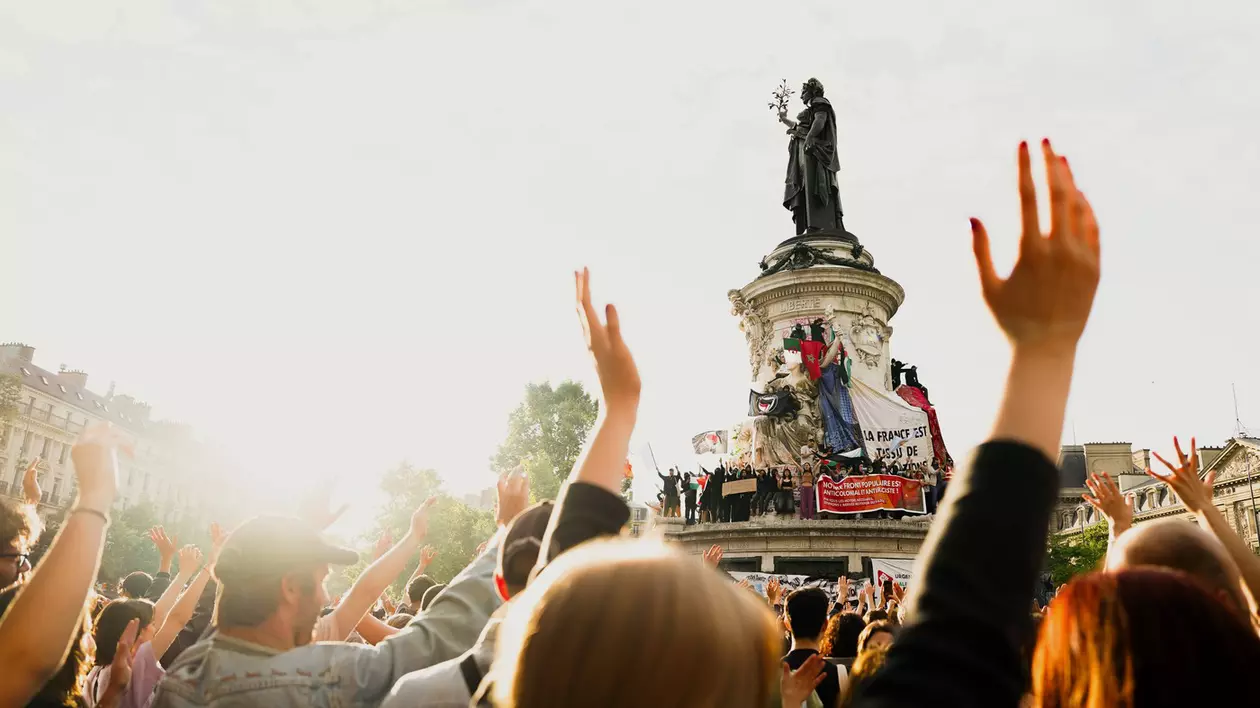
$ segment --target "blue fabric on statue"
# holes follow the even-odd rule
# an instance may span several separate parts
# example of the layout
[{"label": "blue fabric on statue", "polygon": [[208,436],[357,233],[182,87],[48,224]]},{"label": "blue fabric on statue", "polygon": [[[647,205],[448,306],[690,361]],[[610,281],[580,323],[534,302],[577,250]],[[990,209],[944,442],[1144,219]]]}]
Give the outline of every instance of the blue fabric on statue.
[{"label": "blue fabric on statue", "polygon": [[837,362],[823,368],[818,384],[818,400],[824,426],[824,442],[834,453],[842,453],[863,447],[860,429],[848,389],[843,380],[844,372],[842,363]]}]

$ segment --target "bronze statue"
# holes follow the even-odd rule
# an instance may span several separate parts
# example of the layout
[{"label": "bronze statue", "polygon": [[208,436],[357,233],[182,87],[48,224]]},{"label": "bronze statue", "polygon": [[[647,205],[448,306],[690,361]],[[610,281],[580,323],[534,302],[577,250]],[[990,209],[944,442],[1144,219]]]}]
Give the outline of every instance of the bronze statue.
[{"label": "bronze statue", "polygon": [[793,122],[787,116],[786,98],[791,92],[783,87],[775,95],[779,120],[789,127],[789,157],[785,184],[784,207],[792,211],[797,234],[818,231],[843,231],[842,214],[836,178],[839,168],[835,112],[830,103],[824,96],[824,88],[819,80],[812,78],[801,88],[801,98],[806,107]]}]

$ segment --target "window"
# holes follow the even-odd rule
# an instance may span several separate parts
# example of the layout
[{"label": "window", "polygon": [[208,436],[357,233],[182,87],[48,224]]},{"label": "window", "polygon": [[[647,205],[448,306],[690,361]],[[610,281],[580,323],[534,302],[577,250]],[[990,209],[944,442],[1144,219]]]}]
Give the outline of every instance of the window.
[{"label": "window", "polygon": [[102,406],[99,401],[93,401],[94,405],[99,409],[100,408],[102,408]]},{"label": "window", "polygon": [[40,378],[41,382],[46,386],[51,385],[46,377],[41,375]]},{"label": "window", "polygon": [[31,372],[27,369],[25,367],[21,367],[21,372],[26,376],[30,376]]},{"label": "window", "polygon": [[77,395],[78,400],[84,400],[84,398],[81,392],[77,391],[75,393],[76,397]]},{"label": "window", "polygon": [[49,438],[45,437],[43,440],[42,450],[40,454],[41,458],[46,462],[49,457],[50,448],[53,441]]},{"label": "window", "polygon": [[61,384],[57,384],[60,390],[63,394],[68,392],[65,386]]},{"label": "window", "polygon": [[68,454],[71,448],[71,445],[63,443],[60,450],[58,464],[65,465]]},{"label": "window", "polygon": [[25,434],[20,450],[19,457],[24,458],[29,448],[33,436],[33,432],[27,431]]}]

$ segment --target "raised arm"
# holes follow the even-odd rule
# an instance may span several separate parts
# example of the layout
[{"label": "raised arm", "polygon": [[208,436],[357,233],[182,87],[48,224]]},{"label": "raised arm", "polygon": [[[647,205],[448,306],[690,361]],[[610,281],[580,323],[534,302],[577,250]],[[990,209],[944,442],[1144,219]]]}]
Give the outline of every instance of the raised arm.
[{"label": "raised arm", "polygon": [[402,573],[410,557],[420,546],[428,532],[428,510],[436,502],[436,498],[430,497],[412,515],[408,534],[361,574],[341,603],[331,614],[331,621],[335,623],[334,635],[340,642],[347,638],[383,591]]},{"label": "raised arm", "polygon": [[833,335],[833,340],[827,350],[821,363],[821,368],[825,368],[835,362],[841,346],[841,340],[839,335]]},{"label": "raised arm", "polygon": [[607,305],[603,320],[592,305],[588,270],[575,274],[578,313],[586,338],[587,346],[594,359],[601,389],[601,405],[595,433],[580,457],[559,497],[545,536],[538,562],[540,568],[565,550],[592,538],[617,533],[629,517],[629,509],[619,495],[631,436],[636,422],[641,386],[639,374],[631,353],[622,338],[618,313],[613,305]]},{"label": "raised arm", "polygon": [[55,540],[41,562],[0,620],[0,705],[26,705],[36,693],[60,668],[81,626],[85,605],[98,571],[111,507],[117,491],[117,448],[128,446],[121,432],[103,422],[88,427],[71,451],[78,487],[78,496]]},{"label": "raised arm", "polygon": [[[192,581],[182,592],[173,607],[162,622],[158,622],[155,615],[154,624],[159,628],[152,641],[155,656],[162,657],[195,614],[197,605],[211,577],[227,535],[216,522],[210,525],[211,550],[205,565]],[[200,560],[200,552],[194,556],[181,550],[180,555],[180,578],[187,572],[193,572]],[[172,585],[183,587],[183,583],[178,580]],[[185,563],[185,556],[189,556],[189,563]]]},{"label": "raised arm", "polygon": [[1156,458],[1170,470],[1168,475],[1158,475],[1148,469],[1148,474],[1169,484],[1187,509],[1195,513],[1200,526],[1216,537],[1225,547],[1241,573],[1241,579],[1250,596],[1249,601],[1254,604],[1260,597],[1260,560],[1245,541],[1234,531],[1214,503],[1213,498],[1214,473],[1209,473],[1203,480],[1199,478],[1197,442],[1192,438],[1189,458],[1183,453],[1178,440],[1174,437],[1174,444],[1179,462],[1174,466],[1156,453]]},{"label": "raised arm", "polygon": [[36,506],[42,501],[42,490],[38,482],[38,477],[37,466],[41,460],[41,456],[36,456],[28,465],[23,475],[23,500],[27,505]]},{"label": "raised arm", "polygon": [[179,550],[179,565],[178,574],[168,586],[154,605],[152,622],[155,627],[162,627],[169,613],[175,604],[185,586],[200,566],[202,553],[195,546],[187,545]]},{"label": "raised arm", "polygon": [[[1019,147],[1019,180],[1023,230],[1018,261],[1005,281],[995,274],[985,227],[973,219],[973,242],[984,299],[1013,346],[1005,391],[990,440],[978,449],[969,467],[957,477],[920,554],[920,571],[908,597],[908,623],[890,651],[884,668],[855,695],[854,706],[919,705],[1018,705],[1026,688],[1021,666],[1023,645],[1032,630],[1029,607],[1045,553],[1049,522],[1058,494],[1057,452],[1079,339],[1088,320],[1099,278],[1098,230],[1088,203],[1075,186],[1065,160],[1054,154],[1047,141],[1043,146],[1049,175],[1051,227],[1048,236],[1041,233],[1027,145]],[[996,563],[1003,572],[990,572]]]},{"label": "raised arm", "polygon": [[1111,476],[1105,472],[1100,475],[1092,473],[1086,483],[1091,492],[1083,495],[1082,498],[1107,518],[1109,529],[1108,547],[1109,551],[1118,537],[1132,526],[1133,511],[1132,500],[1122,495]]}]

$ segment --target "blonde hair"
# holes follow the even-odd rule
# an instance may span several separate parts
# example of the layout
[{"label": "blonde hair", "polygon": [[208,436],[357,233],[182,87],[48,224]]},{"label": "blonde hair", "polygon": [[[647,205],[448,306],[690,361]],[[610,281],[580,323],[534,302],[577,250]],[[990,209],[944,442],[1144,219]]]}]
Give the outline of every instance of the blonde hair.
[{"label": "blonde hair", "polygon": [[[589,543],[565,554],[547,567],[514,602],[501,628],[491,675],[494,685],[494,704],[500,708],[632,707],[678,708],[765,708],[777,684],[781,638],[772,614],[759,598],[734,586],[726,576],[693,559],[678,555],[657,542],[612,540]],[[684,676],[681,668],[702,660],[704,665],[720,667],[720,671],[697,671]]]}]

